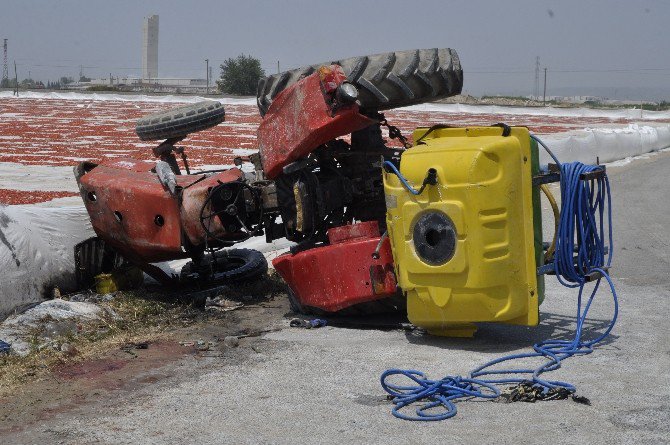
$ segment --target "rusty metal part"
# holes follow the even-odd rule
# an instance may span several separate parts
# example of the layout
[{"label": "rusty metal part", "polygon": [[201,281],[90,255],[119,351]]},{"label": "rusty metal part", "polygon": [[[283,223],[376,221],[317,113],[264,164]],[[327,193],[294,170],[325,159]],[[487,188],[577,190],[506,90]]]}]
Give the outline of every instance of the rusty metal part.
[{"label": "rusty metal part", "polygon": [[267,210],[275,210],[279,207],[276,186],[273,181],[260,184],[253,184],[259,187],[261,191],[262,207]]},{"label": "rusty metal part", "polygon": [[[183,188],[181,195],[181,220],[185,234],[192,245],[201,245],[209,241],[207,232],[211,233],[216,238],[227,238],[232,241],[240,238],[240,235],[224,226],[219,218],[211,218],[208,222],[207,230],[202,225],[200,219],[203,212],[210,214],[215,212],[211,205],[211,201],[207,201],[212,189],[222,184],[233,183],[239,181],[242,175],[239,169],[231,169],[205,178],[197,182],[192,182],[190,186]],[[197,178],[197,175],[190,175],[183,178]]]},{"label": "rusty metal part", "polygon": [[[129,260],[139,265],[148,263],[190,257],[189,247],[201,245],[205,240],[205,233],[198,221],[201,209],[210,189],[222,183],[237,181],[242,174],[239,170],[233,169],[208,176],[202,175],[176,175],[178,196],[173,196],[161,183],[157,175],[149,169],[150,163],[135,161],[116,161],[109,164],[98,164],[82,163],[75,170],[81,194],[91,219],[93,228],[102,239]],[[226,232],[226,228],[213,221],[211,230],[222,236],[235,236]]]}]

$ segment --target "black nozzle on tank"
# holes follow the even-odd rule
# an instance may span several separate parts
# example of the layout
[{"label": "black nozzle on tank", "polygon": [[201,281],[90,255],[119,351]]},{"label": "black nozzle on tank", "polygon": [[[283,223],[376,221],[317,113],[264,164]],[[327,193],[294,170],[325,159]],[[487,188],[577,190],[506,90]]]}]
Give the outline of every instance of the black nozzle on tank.
[{"label": "black nozzle on tank", "polygon": [[437,170],[434,168],[430,168],[428,171],[426,176],[423,182],[424,185],[437,185]]},{"label": "black nozzle on tank", "polygon": [[423,181],[422,185],[417,194],[421,194],[424,190],[427,185],[437,185],[438,181],[437,180],[437,170],[433,168],[430,168],[427,172],[426,176]]}]

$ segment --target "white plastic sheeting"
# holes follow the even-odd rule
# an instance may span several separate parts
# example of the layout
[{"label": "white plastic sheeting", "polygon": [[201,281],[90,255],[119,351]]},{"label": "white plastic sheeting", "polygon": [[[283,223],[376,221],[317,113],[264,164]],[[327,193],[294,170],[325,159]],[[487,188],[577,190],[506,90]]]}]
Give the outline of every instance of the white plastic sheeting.
[{"label": "white plastic sheeting", "polygon": [[[643,126],[636,124],[631,124],[624,128],[596,128],[539,136],[561,161],[569,162],[578,161],[587,164],[595,164],[598,157],[601,163],[608,163],[636,156],[670,147],[670,125]],[[552,160],[545,151],[541,149],[540,162],[545,165]]]},{"label": "white plastic sheeting", "polygon": [[[20,93],[19,99],[52,99],[82,101],[82,100],[105,101],[140,102],[167,103],[194,103],[206,100],[216,100],[226,105],[249,105],[256,106],[256,98],[241,97],[227,98],[216,97],[218,98],[195,96],[157,95],[127,94],[101,93],[91,93],[68,91],[53,91],[49,92],[41,91],[28,91]],[[17,99],[10,91],[0,91],[0,99]]]},{"label": "white plastic sheeting", "polygon": [[36,205],[18,205],[14,206],[0,206],[0,269],[2,273],[0,280],[0,321],[13,311],[28,304],[41,301],[46,293],[55,285],[63,289],[73,288],[75,284],[74,277],[74,245],[94,235],[87,212],[83,206],[51,207]]},{"label": "white plastic sheeting", "polygon": [[447,104],[437,103],[427,103],[401,108],[397,110],[441,113],[487,114],[542,116],[573,117],[579,118],[584,117],[637,120],[665,120],[670,119],[670,111],[651,111],[636,109],[606,109],[584,108],[534,107],[516,107],[488,105]]},{"label": "white plastic sheeting", "polygon": [[10,162],[0,162],[0,189],[20,190],[29,191],[66,191],[78,193],[79,190],[74,176],[74,172],[72,166],[27,165]]},{"label": "white plastic sheeting", "polygon": [[[46,204],[30,205],[0,206],[0,269],[3,275],[0,281],[0,321],[13,312],[34,303],[41,302],[54,285],[62,290],[73,289],[75,284],[74,275],[74,245],[95,235],[91,227],[89,218],[84,205],[69,205],[65,207],[51,207]],[[270,260],[287,250],[291,243],[284,239],[276,240],[272,243],[265,243],[265,237],[256,237],[235,246],[237,248],[249,248],[261,251]],[[166,271],[176,273],[187,260],[179,260],[158,264]],[[80,198],[58,200],[69,204]]]},{"label": "white plastic sheeting", "polygon": [[[543,107],[516,107],[492,105],[480,105],[428,103],[401,108],[398,110],[415,111],[423,111],[445,113],[485,114],[526,115],[541,116],[584,117],[603,117],[613,119],[648,120],[670,119],[670,111],[651,111],[636,109],[610,109]],[[226,105],[247,105],[256,106],[256,97],[213,97],[166,95],[123,94],[111,93],[92,93],[69,91],[27,91],[20,93],[19,99],[42,99],[110,101],[167,103],[194,103],[205,100],[216,100]],[[0,99],[16,99],[11,91],[0,91]]]}]

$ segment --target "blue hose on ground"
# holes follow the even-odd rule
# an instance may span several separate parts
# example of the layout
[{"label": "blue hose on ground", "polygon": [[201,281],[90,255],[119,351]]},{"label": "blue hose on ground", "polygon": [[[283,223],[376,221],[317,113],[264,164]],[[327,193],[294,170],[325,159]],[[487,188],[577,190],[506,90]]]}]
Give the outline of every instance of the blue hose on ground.
[{"label": "blue hose on ground", "polygon": [[[478,398],[493,399],[501,395],[497,385],[528,383],[545,393],[559,388],[574,394],[576,387],[568,382],[543,379],[543,374],[560,368],[563,360],[576,355],[593,353],[593,347],[607,337],[613,328],[618,316],[618,300],[614,285],[607,272],[611,263],[613,247],[610,185],[605,174],[594,181],[596,186],[592,189],[588,181],[580,180],[580,175],[593,171],[600,167],[575,163],[561,164],[561,210],[554,262],[554,268],[558,281],[565,286],[579,289],[577,301],[576,330],[572,340],[546,340],[533,346],[533,352],[507,355],[491,361],[471,371],[468,377],[447,376],[439,380],[428,379],[423,372],[412,370],[389,369],[381,375],[381,384],[385,391],[393,397],[393,415],[404,420],[433,421],[448,419],[457,413],[455,400],[467,398]],[[612,293],[614,312],[611,321],[605,331],[588,341],[582,339],[584,324],[603,277],[608,284]],[[545,362],[536,368],[501,368],[496,365],[521,359],[544,358]],[[586,275],[598,271],[602,277],[597,280],[585,305],[582,304]],[[389,379],[398,376],[411,380],[404,385],[388,383]],[[412,414],[402,409],[421,402]],[[573,257],[575,243],[577,247],[577,256]],[[605,247],[605,235],[608,243],[609,253]]]}]

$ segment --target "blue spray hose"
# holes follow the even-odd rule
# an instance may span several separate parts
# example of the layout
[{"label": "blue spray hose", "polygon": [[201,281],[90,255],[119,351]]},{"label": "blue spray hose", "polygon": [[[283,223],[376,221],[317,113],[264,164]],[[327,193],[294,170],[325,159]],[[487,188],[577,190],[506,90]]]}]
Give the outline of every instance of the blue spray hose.
[{"label": "blue spray hose", "polygon": [[[580,175],[596,170],[598,166],[589,166],[576,162],[561,165],[561,210],[554,262],[554,270],[559,282],[567,287],[578,288],[576,327],[574,338],[570,340],[547,340],[533,345],[533,352],[507,355],[491,361],[471,371],[468,377],[447,376],[439,380],[428,379],[424,373],[414,370],[389,369],[381,375],[381,385],[393,398],[393,415],[404,420],[434,421],[447,419],[456,415],[457,411],[454,401],[470,397],[492,399],[501,395],[497,385],[528,382],[545,393],[560,388],[574,394],[575,386],[570,383],[542,378],[542,374],[559,369],[564,359],[593,352],[593,347],[607,337],[613,328],[618,315],[618,299],[614,285],[606,270],[611,264],[613,247],[612,234],[611,196],[609,182],[605,174],[595,180],[595,188],[591,189],[589,182],[580,179]],[[584,323],[603,277],[611,289],[614,306],[614,313],[608,328],[593,340],[582,341]],[[502,363],[541,357],[547,360],[536,368],[491,368]],[[584,307],[583,294],[587,273],[599,272],[602,277],[598,279]],[[390,384],[387,380],[398,375],[410,380],[406,385]],[[607,223],[609,255],[605,247],[605,218]],[[412,414],[402,409],[421,402]],[[578,246],[577,257],[573,257],[575,242]]]},{"label": "blue spray hose", "polygon": [[414,189],[409,183],[405,177],[401,174],[395,165],[391,162],[387,160],[383,162],[384,167],[390,168],[392,172],[396,175],[401,182],[404,187],[413,195],[419,195],[423,191],[423,187],[419,190]]}]

